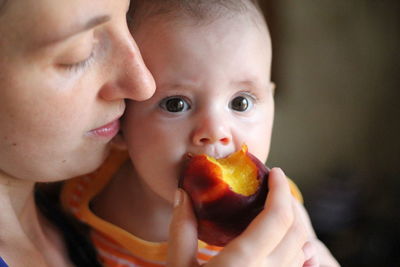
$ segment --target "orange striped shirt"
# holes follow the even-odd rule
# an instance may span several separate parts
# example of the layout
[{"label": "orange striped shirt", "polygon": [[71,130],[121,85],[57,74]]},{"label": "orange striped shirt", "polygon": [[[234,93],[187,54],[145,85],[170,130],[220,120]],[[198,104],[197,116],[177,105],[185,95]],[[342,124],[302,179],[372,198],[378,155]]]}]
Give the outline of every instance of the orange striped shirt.
[{"label": "orange striped shirt", "polygon": [[[98,252],[100,259],[106,267],[154,267],[165,266],[167,255],[167,242],[150,242],[139,238],[121,228],[106,221],[97,216],[90,210],[89,205],[90,201],[108,184],[113,175],[128,158],[127,152],[114,151],[111,155],[99,169],[93,173],[69,180],[64,186],[61,195],[61,201],[64,208],[78,219],[91,227],[91,239]],[[223,248],[209,245],[199,240],[197,258],[200,263],[206,262],[219,252]],[[295,184],[289,180],[290,182],[292,193],[296,198],[302,201],[301,195]]]}]

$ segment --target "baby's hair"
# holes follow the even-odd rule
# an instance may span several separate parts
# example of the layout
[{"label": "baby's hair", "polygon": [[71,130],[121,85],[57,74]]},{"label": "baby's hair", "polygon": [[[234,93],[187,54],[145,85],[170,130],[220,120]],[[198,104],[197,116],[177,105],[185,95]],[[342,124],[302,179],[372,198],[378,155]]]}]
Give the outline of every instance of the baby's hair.
[{"label": "baby's hair", "polygon": [[137,26],[145,19],[162,15],[170,16],[174,18],[178,17],[183,18],[190,18],[197,23],[206,23],[222,17],[231,15],[245,13],[249,11],[255,11],[262,16],[262,12],[258,2],[258,0],[150,0],[132,0],[128,16],[129,20],[133,23],[133,27]]}]

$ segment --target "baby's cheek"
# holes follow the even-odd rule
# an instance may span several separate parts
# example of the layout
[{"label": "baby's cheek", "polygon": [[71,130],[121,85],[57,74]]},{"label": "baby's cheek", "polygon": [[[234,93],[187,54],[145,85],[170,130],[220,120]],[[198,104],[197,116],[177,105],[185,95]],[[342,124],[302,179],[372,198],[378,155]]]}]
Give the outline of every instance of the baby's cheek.
[{"label": "baby's cheek", "polygon": [[[265,162],[266,162],[267,159],[269,154],[270,148],[270,141],[269,136],[264,136],[257,139],[259,137],[255,137],[247,144],[249,148],[249,151],[257,157],[260,161]],[[256,141],[259,140],[258,142]]]}]

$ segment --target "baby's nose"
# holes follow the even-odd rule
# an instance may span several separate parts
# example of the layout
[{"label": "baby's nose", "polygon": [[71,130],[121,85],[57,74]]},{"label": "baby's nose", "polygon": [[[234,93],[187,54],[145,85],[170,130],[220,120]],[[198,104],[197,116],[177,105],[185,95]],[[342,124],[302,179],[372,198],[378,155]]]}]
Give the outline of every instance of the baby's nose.
[{"label": "baby's nose", "polygon": [[217,144],[227,145],[232,142],[232,137],[228,125],[224,122],[222,122],[211,117],[208,117],[200,122],[198,126],[195,130],[193,134],[192,140],[195,145],[199,146],[203,146],[213,144]]}]

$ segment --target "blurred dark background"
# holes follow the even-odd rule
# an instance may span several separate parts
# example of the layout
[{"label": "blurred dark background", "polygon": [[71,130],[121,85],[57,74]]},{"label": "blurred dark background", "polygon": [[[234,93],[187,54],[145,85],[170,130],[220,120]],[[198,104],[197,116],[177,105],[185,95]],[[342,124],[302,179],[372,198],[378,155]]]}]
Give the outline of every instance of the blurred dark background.
[{"label": "blurred dark background", "polygon": [[318,235],[330,249],[342,266],[400,266],[400,72],[400,0],[281,0],[277,1],[265,0],[262,3],[271,32],[274,47],[273,78],[277,85],[276,98],[276,112],[271,152],[267,165],[282,167],[288,176],[295,180],[303,192],[306,206]]}]

